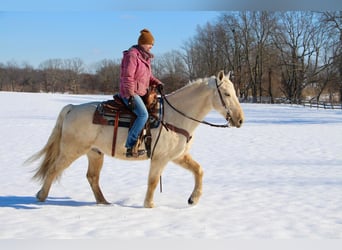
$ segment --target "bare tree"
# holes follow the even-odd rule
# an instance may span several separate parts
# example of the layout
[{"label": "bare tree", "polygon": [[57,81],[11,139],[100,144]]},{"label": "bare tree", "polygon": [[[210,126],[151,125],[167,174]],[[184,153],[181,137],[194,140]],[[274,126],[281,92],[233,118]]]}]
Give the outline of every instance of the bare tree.
[{"label": "bare tree", "polygon": [[63,61],[60,59],[48,59],[40,64],[39,67],[43,72],[43,91],[46,92],[54,92],[59,91],[59,85],[61,78],[62,80],[61,68],[62,70]]},{"label": "bare tree", "polygon": [[96,73],[100,84],[100,88],[103,93],[113,93],[118,91],[119,90],[120,70],[120,63],[113,60],[111,60],[105,59],[98,63]]},{"label": "bare tree", "polygon": [[191,81],[195,79],[196,77],[195,67],[196,59],[196,53],[194,44],[193,39],[189,39],[189,41],[184,44],[182,48],[183,53],[181,53],[181,56],[184,63],[185,69],[185,71],[189,80]]},{"label": "bare tree", "polygon": [[79,58],[74,58],[70,59],[66,59],[63,61],[63,65],[62,67],[64,71],[63,74],[63,80],[62,87],[64,91],[62,92],[70,90],[74,93],[78,93],[80,89],[80,84],[81,84],[80,79],[81,73],[83,73],[84,69],[84,65],[83,61]]},{"label": "bare tree", "polygon": [[5,77],[6,71],[5,67],[1,62],[0,64],[0,91],[4,90],[4,86],[6,81],[5,82]]},{"label": "bare tree", "polygon": [[322,40],[324,30],[319,27],[317,16],[312,12],[295,11],[297,12],[285,12],[279,14],[279,22],[277,30],[273,35],[274,43],[279,52],[279,61],[281,62],[282,90],[286,97],[292,102],[296,102],[302,98],[302,91],[306,86],[314,81],[317,74],[322,69],[319,63],[320,51],[323,43]]},{"label": "bare tree", "polygon": [[7,62],[6,69],[6,76],[8,84],[7,85],[7,90],[12,91],[18,91],[17,87],[19,80],[19,76],[18,72],[19,67],[17,63],[14,61],[10,62]]},{"label": "bare tree", "polygon": [[33,92],[37,91],[35,77],[36,76],[35,71],[33,67],[27,63],[25,63],[23,67],[20,71],[21,72],[20,91],[26,91]]},{"label": "bare tree", "polygon": [[233,77],[235,86],[240,97],[246,96],[244,83],[243,78],[242,70],[243,52],[241,40],[241,31],[238,16],[238,14],[234,12],[232,13],[223,13],[219,21],[217,26],[218,32],[219,37],[218,38],[220,53],[223,58],[223,69],[233,72],[232,77]]},{"label": "bare tree", "polygon": [[[262,11],[256,11],[251,13],[251,25],[252,35],[254,38],[255,45],[254,46],[254,53],[253,79],[256,90],[254,93],[257,92],[260,98],[266,95],[266,89],[264,86],[263,81],[267,76],[269,79],[269,83],[271,83],[272,66],[273,66],[270,60],[271,50],[272,50],[270,37],[275,28],[276,21],[274,16],[272,12]],[[272,98],[272,84],[268,84],[268,93]],[[267,71],[267,74],[263,73]]]},{"label": "bare tree", "polygon": [[332,61],[333,67],[336,71],[337,75],[338,75],[335,82],[336,88],[338,89],[339,93],[340,102],[342,102],[342,11],[330,11],[328,12],[321,13],[321,21],[327,24],[326,28],[330,38],[329,46],[331,50],[330,54]]},{"label": "bare tree", "polygon": [[194,67],[197,77],[202,77],[210,75],[214,75],[221,69],[220,62],[221,61],[218,55],[219,53],[218,45],[217,40],[216,26],[209,23],[207,23],[203,28],[199,26],[197,28],[197,34],[194,41],[194,48],[196,56]]},{"label": "bare tree", "polygon": [[170,92],[183,86],[188,80],[187,74],[182,55],[179,51],[173,50],[173,51],[166,53],[154,60],[153,67],[156,71],[156,75],[166,84],[165,89],[166,92]]}]

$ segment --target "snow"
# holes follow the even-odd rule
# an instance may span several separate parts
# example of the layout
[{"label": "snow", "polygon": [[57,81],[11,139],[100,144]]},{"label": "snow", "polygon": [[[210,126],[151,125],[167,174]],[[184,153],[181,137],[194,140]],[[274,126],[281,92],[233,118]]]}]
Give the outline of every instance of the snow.
[{"label": "snow", "polygon": [[[97,205],[85,176],[87,168],[86,157],[82,157],[73,163],[64,173],[61,179],[53,184],[46,203],[36,202],[35,195],[41,185],[31,179],[37,164],[23,165],[25,160],[44,146],[55,123],[58,113],[65,104],[107,100],[112,96],[0,92],[0,153],[0,239],[34,238],[61,239],[69,238],[78,239],[102,239],[106,238],[135,239],[143,238],[220,239],[337,239],[342,238],[342,110],[320,110],[287,105],[242,104],[245,114],[245,123],[240,129],[232,128],[228,129],[216,128],[200,125],[196,131],[191,153],[204,169],[203,194],[197,206],[188,206],[187,201],[194,184],[192,174],[170,162],[163,174],[163,192],[155,191],[155,209],[143,209],[149,161],[138,162],[122,161],[106,156],[100,182],[105,196],[111,205]],[[205,119],[218,123],[224,123],[221,117],[213,111]]]}]

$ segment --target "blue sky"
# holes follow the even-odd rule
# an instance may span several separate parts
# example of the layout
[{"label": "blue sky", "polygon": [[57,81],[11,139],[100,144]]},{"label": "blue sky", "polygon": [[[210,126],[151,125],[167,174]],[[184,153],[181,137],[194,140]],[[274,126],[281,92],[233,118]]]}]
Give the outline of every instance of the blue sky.
[{"label": "blue sky", "polygon": [[1,36],[0,43],[0,63],[6,63],[11,60],[19,64],[25,62],[35,67],[44,60],[56,58],[64,59],[78,57],[82,59],[86,64],[91,64],[104,59],[120,59],[123,51],[137,42],[140,30],[144,28],[149,28],[155,38],[155,45],[152,52],[156,55],[178,49],[195,34],[198,25],[202,26],[208,22],[213,22],[222,13],[213,11],[6,11],[0,13],[0,32]]}]

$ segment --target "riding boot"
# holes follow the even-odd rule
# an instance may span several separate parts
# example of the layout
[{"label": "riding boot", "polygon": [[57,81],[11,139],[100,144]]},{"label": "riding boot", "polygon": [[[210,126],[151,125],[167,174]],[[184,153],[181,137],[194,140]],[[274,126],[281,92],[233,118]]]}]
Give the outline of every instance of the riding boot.
[{"label": "riding boot", "polygon": [[[139,148],[141,144],[141,141],[140,136],[139,138],[132,148],[127,148],[126,155],[126,157],[131,158],[129,157],[134,157],[136,158],[140,156],[145,154],[146,152],[146,150],[140,150]],[[142,133],[141,134],[142,136]]]}]

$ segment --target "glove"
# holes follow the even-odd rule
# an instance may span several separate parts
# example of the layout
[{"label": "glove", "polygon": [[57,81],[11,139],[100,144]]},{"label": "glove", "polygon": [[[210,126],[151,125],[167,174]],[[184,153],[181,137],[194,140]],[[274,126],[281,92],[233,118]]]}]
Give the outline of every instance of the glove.
[{"label": "glove", "polygon": [[165,84],[161,83],[157,85],[157,89],[161,94],[164,89],[164,85]]},{"label": "glove", "polygon": [[132,112],[135,108],[135,104],[134,97],[132,96],[130,96],[128,100],[128,104],[127,106]]}]

